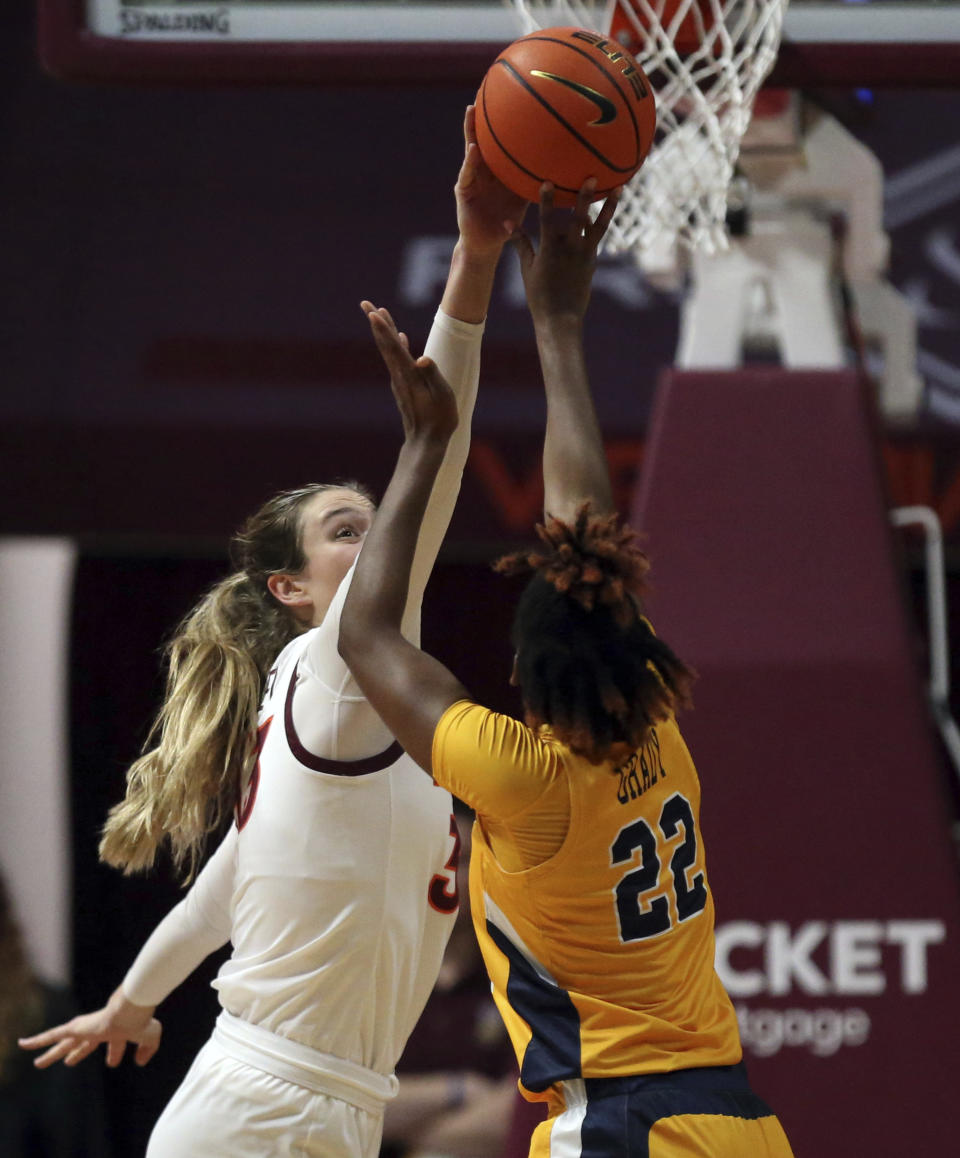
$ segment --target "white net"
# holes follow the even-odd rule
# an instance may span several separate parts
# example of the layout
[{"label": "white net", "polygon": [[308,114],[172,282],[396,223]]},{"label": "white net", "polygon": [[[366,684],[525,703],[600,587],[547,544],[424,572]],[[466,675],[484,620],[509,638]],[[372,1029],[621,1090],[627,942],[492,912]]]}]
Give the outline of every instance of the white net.
[{"label": "white net", "polygon": [[524,32],[564,25],[582,26],[613,38],[634,53],[650,79],[658,101],[658,126],[654,145],[640,171],[625,188],[620,206],[604,241],[607,252],[634,251],[641,263],[647,255],[666,252],[678,246],[710,253],[727,247],[727,197],[743,135],[750,121],[754,98],[777,58],[787,0],[505,0],[520,12]]}]

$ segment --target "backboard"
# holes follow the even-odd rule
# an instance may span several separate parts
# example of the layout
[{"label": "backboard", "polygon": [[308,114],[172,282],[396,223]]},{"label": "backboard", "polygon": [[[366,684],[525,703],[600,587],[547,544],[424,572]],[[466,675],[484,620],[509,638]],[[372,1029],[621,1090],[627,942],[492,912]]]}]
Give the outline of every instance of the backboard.
[{"label": "backboard", "polygon": [[[215,84],[219,83],[476,85],[498,50],[521,33],[513,7],[502,0],[355,0],[351,3],[328,0],[39,0],[39,51],[45,70],[62,79],[140,83]],[[785,87],[954,86],[960,81],[960,0],[791,0],[779,61],[768,83]]]}]

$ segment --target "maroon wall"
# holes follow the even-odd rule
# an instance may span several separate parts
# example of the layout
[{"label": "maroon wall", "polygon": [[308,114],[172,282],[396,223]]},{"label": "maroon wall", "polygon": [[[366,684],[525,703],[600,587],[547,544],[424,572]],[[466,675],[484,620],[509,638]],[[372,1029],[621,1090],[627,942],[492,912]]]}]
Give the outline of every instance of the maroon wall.
[{"label": "maroon wall", "polygon": [[940,1154],[952,1096],[948,1075],[960,1072],[960,934],[960,898],[932,726],[920,695],[919,672],[882,492],[873,420],[856,375],[760,371],[736,374],[674,373],[664,376],[656,406],[633,518],[648,532],[655,590],[650,609],[660,632],[700,673],[695,709],[682,722],[704,784],[703,824],[718,909],[718,967],[736,1003],[754,1082],[780,1114],[799,1156],[892,1158],[906,1152]]},{"label": "maroon wall", "polygon": [[[37,59],[32,0],[7,0],[0,46],[0,294],[0,453],[5,481],[0,533],[213,538],[219,543],[249,508],[277,487],[348,471],[382,486],[397,444],[399,424],[357,303],[366,295],[393,307],[415,340],[427,332],[455,223],[451,190],[461,150],[461,117],[474,85],[342,88],[86,86],[62,84],[43,74]],[[870,101],[835,92],[824,96],[878,154],[891,178],[892,277],[918,304],[929,414],[954,418],[960,413],[955,154],[960,97],[956,92],[884,92]],[[627,257],[600,264],[586,334],[602,425],[609,437],[637,440],[645,430],[656,373],[673,358],[677,329],[675,299],[652,289]],[[498,279],[489,323],[476,431],[523,478],[536,465],[543,413],[529,323],[514,265],[507,261]],[[529,525],[525,514],[507,515],[491,498],[489,477],[471,468],[471,490],[452,530],[455,544],[498,541]]]}]

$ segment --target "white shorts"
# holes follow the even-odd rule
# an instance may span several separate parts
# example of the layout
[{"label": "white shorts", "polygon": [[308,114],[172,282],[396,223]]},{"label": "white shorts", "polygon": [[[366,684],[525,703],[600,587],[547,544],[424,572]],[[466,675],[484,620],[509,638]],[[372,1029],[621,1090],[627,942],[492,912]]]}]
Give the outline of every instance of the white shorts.
[{"label": "white shorts", "polygon": [[396,1092],[396,1079],[313,1051],[224,1013],[220,1015],[212,1037],[200,1051],[187,1074],[156,1123],[147,1148],[147,1158],[361,1158],[377,1158],[381,1143],[383,1106]]}]

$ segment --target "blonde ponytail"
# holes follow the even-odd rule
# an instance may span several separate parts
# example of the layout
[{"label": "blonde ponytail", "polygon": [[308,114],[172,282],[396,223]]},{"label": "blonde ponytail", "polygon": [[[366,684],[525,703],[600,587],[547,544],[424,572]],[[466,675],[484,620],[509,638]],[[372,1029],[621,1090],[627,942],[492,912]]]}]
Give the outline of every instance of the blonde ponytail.
[{"label": "blonde ponytail", "polygon": [[217,829],[235,807],[256,757],[257,715],[266,677],[278,653],[302,629],[268,591],[267,580],[272,573],[300,573],[306,562],[302,552],[300,518],[304,503],[318,493],[330,489],[349,489],[366,496],[366,491],[353,482],[311,485],[274,496],[249,518],[230,544],[238,570],[212,588],[182,623],[167,647],[168,669],[165,700],[151,729],[144,754],[127,770],[125,799],[110,810],[99,847],[100,859],[128,874],[151,868],[165,840],[177,871],[189,881],[198,867],[208,834]]},{"label": "blonde ponytail", "polygon": [[[162,842],[167,839],[175,868],[189,880],[195,872],[208,833],[217,829],[234,807],[255,754],[256,719],[265,676],[274,657],[295,632],[279,605],[268,603],[242,571],[217,583],[184,621],[167,647],[168,665],[166,696],[146,743],[153,746],[128,769],[126,797],[109,812],[99,850],[101,859],[129,874],[152,867]],[[264,620],[274,620],[264,631]]]}]

